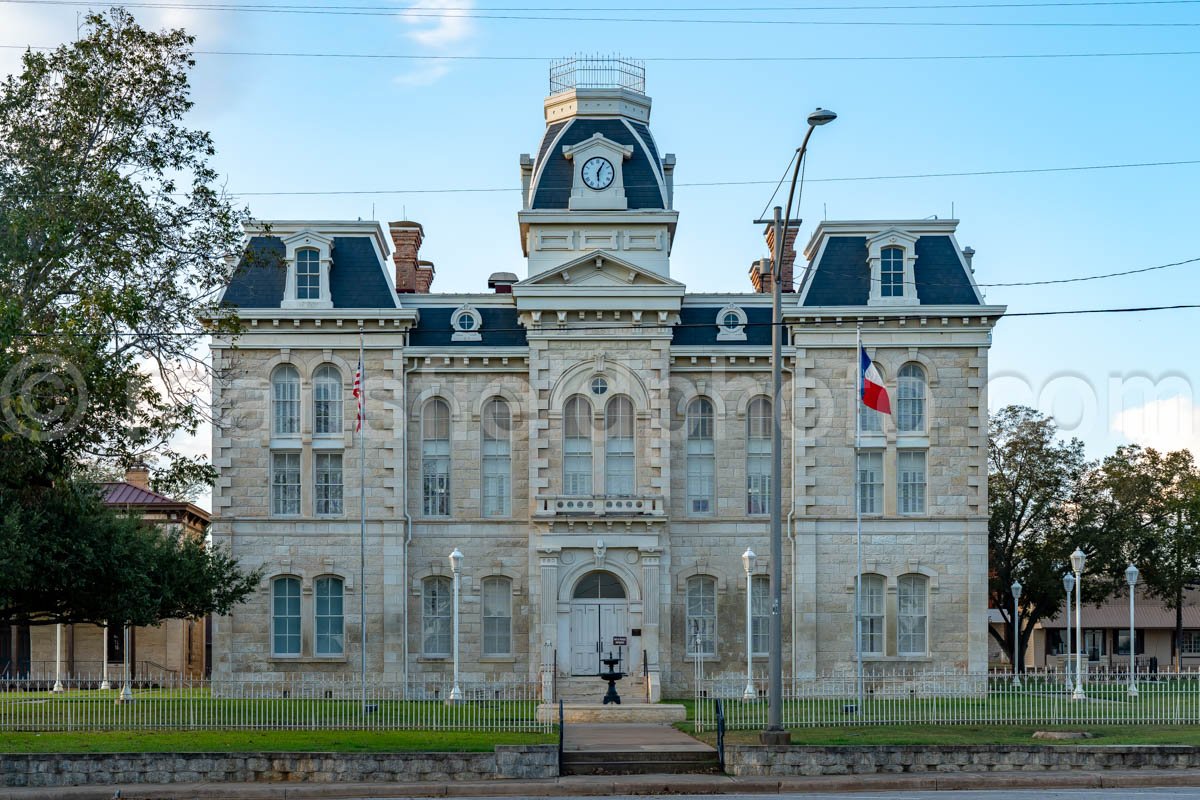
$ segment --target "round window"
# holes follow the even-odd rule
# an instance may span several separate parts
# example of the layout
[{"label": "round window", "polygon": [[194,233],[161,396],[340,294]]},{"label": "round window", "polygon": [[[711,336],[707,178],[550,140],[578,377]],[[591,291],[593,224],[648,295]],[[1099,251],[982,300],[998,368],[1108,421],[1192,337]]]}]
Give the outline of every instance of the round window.
[{"label": "round window", "polygon": [[727,312],[723,319],[723,326],[730,329],[738,327],[740,324],[740,317],[734,312]]},{"label": "round window", "polygon": [[463,314],[458,318],[457,327],[461,330],[466,331],[473,330],[475,326],[475,318],[470,314]]},{"label": "round window", "polygon": [[608,390],[608,384],[606,379],[601,376],[597,376],[592,379],[590,386],[592,393],[597,396],[605,394]]}]

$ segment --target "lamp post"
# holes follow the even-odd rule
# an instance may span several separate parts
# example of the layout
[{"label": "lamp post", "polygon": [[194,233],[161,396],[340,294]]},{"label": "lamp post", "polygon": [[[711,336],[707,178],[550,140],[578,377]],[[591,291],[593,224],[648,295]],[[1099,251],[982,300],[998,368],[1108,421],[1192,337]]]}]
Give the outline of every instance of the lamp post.
[{"label": "lamp post", "polygon": [[102,630],[102,680],[99,688],[102,690],[111,690],[111,684],[108,678],[108,626],[106,622]]},{"label": "lamp post", "polygon": [[1083,689],[1082,674],[1082,657],[1083,647],[1081,621],[1081,577],[1086,561],[1086,557],[1082,550],[1078,548],[1070,555],[1070,560],[1075,579],[1075,614],[1076,636],[1076,669],[1075,684],[1072,698],[1076,700],[1085,700],[1086,696]]},{"label": "lamp post", "polygon": [[1067,648],[1065,666],[1066,684],[1068,691],[1074,687],[1071,676],[1072,646],[1071,612],[1072,594],[1075,584],[1075,576],[1068,571],[1063,577],[1062,581],[1066,596],[1066,628],[1065,633]]},{"label": "lamp post", "polygon": [[757,695],[753,682],[753,662],[752,658],[753,648],[752,585],[752,575],[756,562],[756,554],[748,547],[742,556],[742,560],[746,578],[746,655],[747,681],[742,700],[750,701],[755,700]]},{"label": "lamp post", "polygon": [[461,551],[456,547],[448,557],[453,575],[453,686],[448,699],[451,704],[462,700],[462,693],[459,683],[460,658],[459,637],[460,620],[459,613],[460,585],[460,576],[463,558]]},{"label": "lamp post", "polygon": [[58,693],[64,692],[64,688],[61,679],[62,633],[62,624],[57,622],[55,632],[55,675],[56,679],[51,692]]},{"label": "lamp post", "polygon": [[1013,678],[1012,685],[1015,687],[1021,687],[1021,682],[1019,677],[1020,631],[1019,601],[1023,586],[1015,579],[1010,588],[1012,592],[1014,605],[1013,608],[1013,658],[1012,662],[1013,668]]},{"label": "lamp post", "polygon": [[836,113],[819,107],[807,117],[808,128],[796,155],[785,212],[781,218],[781,207],[775,206],[772,219],[755,221],[773,224],[774,241],[772,271],[772,444],[770,522],[770,601],[768,707],[768,724],[760,739],[765,744],[789,744],[790,737],[782,723],[782,621],[781,616],[782,594],[782,450],[781,426],[782,374],[782,259],[789,226],[793,221],[790,217],[800,168],[806,153],[808,142],[815,128],[837,119]]},{"label": "lamp post", "polygon": [[1128,695],[1134,699],[1139,695],[1136,683],[1135,668],[1135,609],[1134,592],[1139,572],[1136,566],[1131,563],[1126,569],[1125,574],[1129,589],[1129,682]]},{"label": "lamp post", "polygon": [[131,673],[129,657],[130,651],[130,634],[129,625],[123,626],[123,686],[116,701],[119,704],[133,703],[133,696],[131,690]]}]

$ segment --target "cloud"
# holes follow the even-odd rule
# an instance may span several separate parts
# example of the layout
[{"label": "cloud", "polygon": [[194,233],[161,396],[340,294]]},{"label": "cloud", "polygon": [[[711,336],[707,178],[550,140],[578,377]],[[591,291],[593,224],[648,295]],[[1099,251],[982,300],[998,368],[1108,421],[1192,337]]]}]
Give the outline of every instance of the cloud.
[{"label": "cloud", "polygon": [[447,64],[440,62],[428,62],[416,68],[396,76],[394,80],[398,84],[405,86],[427,86],[436,82],[451,70]]},{"label": "cloud", "polygon": [[1176,395],[1171,397],[1150,401],[1142,405],[1123,410],[1112,417],[1111,429],[1134,443],[1165,451],[1187,448],[1200,459],[1200,405],[1195,404],[1189,395]]},{"label": "cloud", "polygon": [[[477,32],[474,20],[466,16],[473,6],[469,0],[417,0],[406,8],[400,17],[401,22],[405,27],[404,36],[431,55],[462,55]],[[426,86],[434,83],[450,72],[449,64],[433,62],[420,65],[396,77],[397,84],[408,86]],[[439,16],[427,16],[436,12]]]}]

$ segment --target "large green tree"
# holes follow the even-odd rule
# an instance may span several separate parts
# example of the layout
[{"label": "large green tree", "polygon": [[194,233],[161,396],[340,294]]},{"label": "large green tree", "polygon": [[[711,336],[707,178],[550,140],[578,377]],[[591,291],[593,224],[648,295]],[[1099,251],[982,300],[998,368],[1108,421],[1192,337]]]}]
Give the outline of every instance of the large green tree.
[{"label": "large green tree", "polygon": [[203,350],[204,331],[198,319],[228,278],[228,256],[238,251],[244,214],[221,193],[211,159],[215,151],[208,133],[187,126],[192,40],[183,30],[151,31],[140,27],[126,11],[115,9],[104,15],[88,14],[80,38],[48,52],[26,52],[22,70],[0,83],[0,515],[4,538],[0,552],[0,618],[21,621],[152,621],[157,617],[202,614],[246,594],[246,581],[226,556],[107,513],[85,478],[143,460],[156,463],[156,486],[174,491],[211,479],[212,469],[204,460],[184,457],[171,449],[172,439],[194,432],[204,416],[211,371]]}]

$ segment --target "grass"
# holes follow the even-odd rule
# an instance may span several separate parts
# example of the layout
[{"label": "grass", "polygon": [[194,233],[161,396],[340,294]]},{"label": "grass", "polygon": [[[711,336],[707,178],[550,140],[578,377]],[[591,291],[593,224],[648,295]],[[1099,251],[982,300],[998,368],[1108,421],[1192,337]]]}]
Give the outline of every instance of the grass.
[{"label": "grass", "polygon": [[557,742],[557,734],[453,731],[369,731],[359,730],[337,731],[254,731],[232,730],[168,731],[105,731],[78,732],[5,732],[0,743],[0,751],[8,753],[113,753],[136,752],[393,752],[414,751],[437,752],[489,752],[497,745],[516,744],[549,744]]},{"label": "grass", "polygon": [[[1067,726],[963,725],[883,725],[848,728],[791,728],[792,744],[828,746],[849,745],[987,745],[996,744],[1081,745],[1200,745],[1200,727],[1181,725],[1071,725]],[[1077,740],[1046,741],[1032,739],[1033,733],[1039,730],[1058,730],[1083,731],[1093,734],[1094,738]],[[726,744],[759,744],[759,731],[740,730],[725,732]],[[675,727],[712,745],[716,742],[716,731],[694,734],[690,723],[680,723]]]}]

